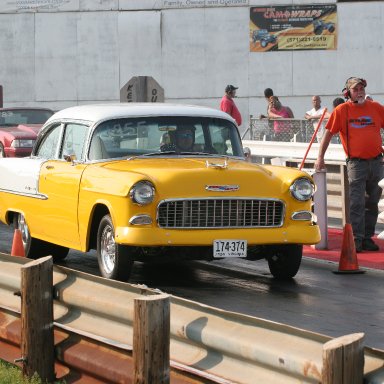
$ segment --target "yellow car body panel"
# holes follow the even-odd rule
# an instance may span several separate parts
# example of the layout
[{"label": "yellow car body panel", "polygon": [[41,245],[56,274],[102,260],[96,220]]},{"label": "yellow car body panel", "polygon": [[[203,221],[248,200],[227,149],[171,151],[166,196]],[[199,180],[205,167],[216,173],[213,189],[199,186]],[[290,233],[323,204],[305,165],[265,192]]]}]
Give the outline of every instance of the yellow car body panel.
[{"label": "yellow car body panel", "polygon": [[[310,222],[293,221],[290,217],[296,211],[311,210],[311,201],[301,202],[292,197],[289,188],[295,178],[299,176],[308,177],[306,173],[295,169],[280,167],[267,167],[236,160],[228,160],[226,169],[207,168],[206,159],[139,159],[118,161],[88,165],[80,164],[74,165],[60,161],[48,161],[43,165],[39,183],[41,192],[47,199],[39,199],[16,195],[4,195],[3,199],[9,199],[4,205],[21,213],[28,217],[32,235],[47,241],[83,251],[87,250],[92,213],[97,204],[106,205],[116,226],[116,242],[123,244],[133,244],[142,246],[195,245],[209,245],[216,238],[238,238],[247,240],[249,244],[266,244],[289,243],[314,244],[320,241],[319,227]],[[159,228],[156,221],[158,203],[165,199],[196,198],[204,199],[241,198],[255,198],[278,199],[290,203],[285,205],[285,219],[281,228],[181,229],[169,229]],[[156,187],[156,199],[149,205],[143,207],[133,203],[129,196],[130,187],[140,180],[150,180]],[[228,192],[212,192],[206,190],[206,185],[238,184],[239,190]],[[152,219],[152,225],[134,226],[129,224],[130,218],[139,214],[148,214]]]}]

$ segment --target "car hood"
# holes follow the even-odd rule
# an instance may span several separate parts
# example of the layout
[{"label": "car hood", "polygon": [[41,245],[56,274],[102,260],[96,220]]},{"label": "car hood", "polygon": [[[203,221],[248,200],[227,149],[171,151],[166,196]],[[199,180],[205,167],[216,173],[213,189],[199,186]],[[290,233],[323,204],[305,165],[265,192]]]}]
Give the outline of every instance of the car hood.
[{"label": "car hood", "polygon": [[[106,175],[112,170],[118,172],[127,172],[127,177],[123,179],[127,186],[139,180],[151,180],[159,194],[174,197],[197,196],[249,196],[281,197],[281,193],[286,193],[294,180],[301,176],[309,176],[305,173],[293,168],[272,166],[263,166],[242,160],[218,158],[165,158],[148,159],[136,158],[131,160],[117,161],[101,165]],[[116,185],[117,177],[110,175],[111,178],[109,188],[113,185],[120,190],[124,189],[122,185]],[[98,174],[100,178],[100,168]]]},{"label": "car hood", "polygon": [[17,138],[35,139],[38,133],[42,126],[43,125],[39,124],[28,125],[21,124],[17,126],[7,127],[0,127],[0,131],[10,136]]}]

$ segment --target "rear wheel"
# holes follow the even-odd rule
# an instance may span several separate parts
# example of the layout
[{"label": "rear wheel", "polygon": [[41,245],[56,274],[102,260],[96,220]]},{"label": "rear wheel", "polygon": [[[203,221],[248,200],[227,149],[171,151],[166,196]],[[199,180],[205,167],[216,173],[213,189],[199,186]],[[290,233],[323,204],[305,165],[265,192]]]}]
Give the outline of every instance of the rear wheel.
[{"label": "rear wheel", "polygon": [[110,215],[105,215],[100,222],[97,235],[97,255],[100,272],[103,277],[123,281],[127,281],[131,274],[133,263],[133,255],[137,252],[137,248],[118,244],[115,241],[114,227]]},{"label": "rear wheel", "polygon": [[21,230],[22,240],[26,258],[36,259],[40,257],[51,255],[54,261],[63,260],[67,255],[69,251],[69,248],[64,247],[31,237],[30,231],[27,223],[23,214],[17,214],[16,228]]},{"label": "rear wheel", "polygon": [[302,257],[302,245],[292,244],[276,246],[271,253],[267,258],[270,271],[273,276],[278,279],[289,279],[295,276],[299,269],[301,263]]}]

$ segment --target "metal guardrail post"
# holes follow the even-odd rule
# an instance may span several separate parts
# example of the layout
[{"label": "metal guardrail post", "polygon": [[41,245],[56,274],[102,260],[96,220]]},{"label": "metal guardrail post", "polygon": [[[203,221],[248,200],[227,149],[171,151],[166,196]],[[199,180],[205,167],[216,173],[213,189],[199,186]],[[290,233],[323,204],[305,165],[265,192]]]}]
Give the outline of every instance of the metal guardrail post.
[{"label": "metal guardrail post", "polygon": [[53,263],[51,255],[31,262],[21,267],[21,330],[22,340],[21,347],[22,357],[15,360],[23,363],[23,375],[31,378],[36,371],[43,382],[53,382],[55,378],[54,363],[53,311]]},{"label": "metal guardrail post", "polygon": [[[381,199],[379,202],[378,207],[379,209],[378,222],[383,223],[384,223],[384,199]],[[383,179],[379,181],[379,185],[384,191],[384,179]],[[383,231],[378,234],[378,238],[383,239],[384,237],[384,231]]]},{"label": "metal guardrail post", "polygon": [[170,299],[168,295],[161,295],[142,297],[134,299],[133,343],[134,384],[148,384],[152,383],[165,384],[170,384]]},{"label": "metal guardrail post", "polygon": [[315,245],[315,249],[328,249],[328,225],[327,202],[327,190],[326,171],[322,170],[314,173],[313,178],[316,184],[317,189],[314,195],[314,212],[317,217],[317,223],[319,226],[321,234],[321,239],[319,243]]},{"label": "metal guardrail post", "polygon": [[349,186],[347,172],[347,168],[345,164],[341,164],[340,166],[341,184],[341,188],[342,210],[342,223],[343,227],[344,227],[346,223],[350,223],[350,209],[349,190]]},{"label": "metal guardrail post", "polygon": [[364,333],[358,333],[344,336],[332,340],[324,344],[323,351],[323,359],[322,384],[359,384],[363,383],[364,369],[364,344],[363,346]]}]

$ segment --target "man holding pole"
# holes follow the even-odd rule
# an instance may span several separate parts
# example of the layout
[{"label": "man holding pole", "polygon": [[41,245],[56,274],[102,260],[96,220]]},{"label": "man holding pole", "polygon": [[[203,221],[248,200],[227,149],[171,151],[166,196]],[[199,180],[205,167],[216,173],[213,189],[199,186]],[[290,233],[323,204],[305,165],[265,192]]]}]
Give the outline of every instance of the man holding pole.
[{"label": "man holding pole", "polygon": [[363,78],[349,77],[342,92],[348,101],[336,107],[330,116],[319,149],[318,157],[315,163],[315,170],[325,169],[324,156],[333,135],[339,133],[346,157],[349,188],[350,212],[350,219],[354,237],[356,252],[380,250],[378,246],[372,239],[378,215],[378,203],[381,196],[382,190],[378,183],[383,177],[383,151],[380,131],[384,126],[384,106],[376,102],[365,100],[365,92],[366,82]]}]

